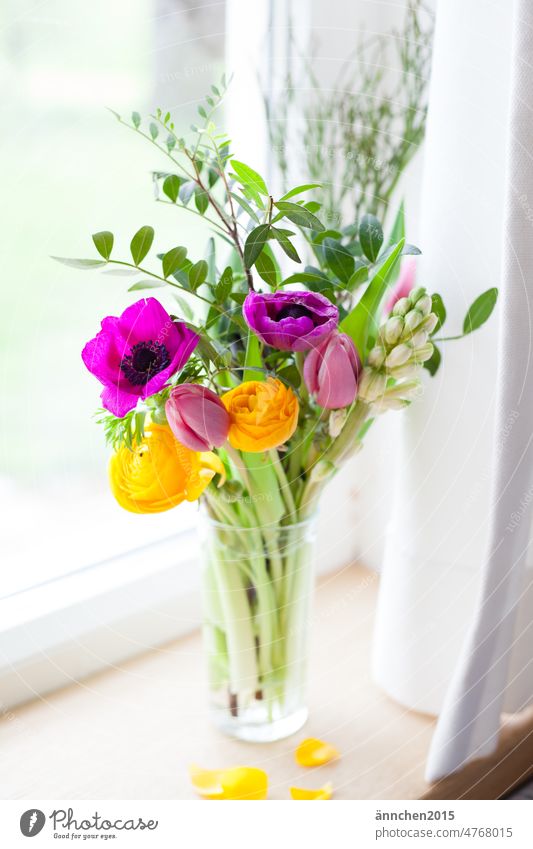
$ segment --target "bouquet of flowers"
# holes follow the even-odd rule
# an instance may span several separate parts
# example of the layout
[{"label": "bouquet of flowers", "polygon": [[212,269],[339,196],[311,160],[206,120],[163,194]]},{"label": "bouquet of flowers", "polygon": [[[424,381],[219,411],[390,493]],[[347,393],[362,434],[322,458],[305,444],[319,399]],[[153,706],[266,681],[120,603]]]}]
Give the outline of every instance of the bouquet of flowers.
[{"label": "bouquet of flowers", "polygon": [[[120,506],[136,513],[153,513],[201,499],[208,517],[205,544],[205,616],[211,684],[221,724],[241,737],[271,739],[294,731],[305,718],[303,698],[306,611],[309,594],[313,544],[312,519],[322,492],[339,468],[361,447],[366,432],[379,414],[408,406],[421,391],[423,369],[434,375],[441,360],[435,337],[447,317],[441,297],[414,286],[412,256],[400,267],[402,255],[420,253],[405,241],[402,206],[386,242],[379,220],[369,213],[337,230],[326,229],[320,219],[320,183],[301,184],[276,199],[259,173],[232,155],[229,138],[217,131],[212,119],[225,90],[225,80],[198,109],[202,126],[193,126],[193,142],[178,136],[169,113],[158,111],[145,122],[135,111],[129,120],[115,116],[165,155],[170,169],[152,174],[158,200],[202,219],[213,230],[205,258],[190,257],[184,245],[166,246],[146,265],[154,240],[154,229],[145,225],[131,238],[131,257],[120,259],[113,254],[114,235],[106,230],[92,235],[99,259],[60,259],[73,267],[116,268],[139,276],[128,291],[165,288],[175,295],[175,315],[151,295],[128,306],[119,317],[107,316],[82,353],[83,362],[103,386],[100,419],[113,452],[109,467],[110,486]],[[479,327],[491,312],[498,293],[489,289],[474,302],[465,319],[463,335]]]}]

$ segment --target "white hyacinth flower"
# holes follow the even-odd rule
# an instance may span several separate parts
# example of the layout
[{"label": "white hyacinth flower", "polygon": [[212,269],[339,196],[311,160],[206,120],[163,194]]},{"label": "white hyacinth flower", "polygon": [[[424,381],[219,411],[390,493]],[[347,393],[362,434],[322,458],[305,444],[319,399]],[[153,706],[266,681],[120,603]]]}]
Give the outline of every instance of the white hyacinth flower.
[{"label": "white hyacinth flower", "polygon": [[382,396],[386,388],[387,379],[386,375],[372,369],[365,368],[358,388],[358,396],[362,401],[371,402]]},{"label": "white hyacinth flower", "polygon": [[385,360],[385,366],[389,369],[404,365],[408,362],[412,355],[413,351],[411,346],[403,343],[394,347]]}]

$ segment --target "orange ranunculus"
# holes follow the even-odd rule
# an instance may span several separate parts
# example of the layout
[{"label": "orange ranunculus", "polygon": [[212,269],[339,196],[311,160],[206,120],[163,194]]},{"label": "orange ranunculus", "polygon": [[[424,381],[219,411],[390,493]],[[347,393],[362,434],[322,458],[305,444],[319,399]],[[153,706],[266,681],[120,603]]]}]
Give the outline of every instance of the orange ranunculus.
[{"label": "orange ranunculus", "polygon": [[120,505],[127,510],[137,513],[154,513],[164,511],[176,506],[185,500],[194,501],[198,498],[216,473],[224,476],[224,468],[220,459],[211,452],[194,452],[177,441],[169,427],[152,423],[146,427],[143,440],[131,450],[124,445],[110,458],[109,475],[112,492]]},{"label": "orange ranunculus", "polygon": [[292,436],[297,426],[299,408],[298,401],[293,391],[277,379],[269,378],[265,381],[248,381],[225,393],[221,399],[229,413],[231,422],[228,437],[230,444],[236,449],[253,453],[261,452],[280,446]]}]

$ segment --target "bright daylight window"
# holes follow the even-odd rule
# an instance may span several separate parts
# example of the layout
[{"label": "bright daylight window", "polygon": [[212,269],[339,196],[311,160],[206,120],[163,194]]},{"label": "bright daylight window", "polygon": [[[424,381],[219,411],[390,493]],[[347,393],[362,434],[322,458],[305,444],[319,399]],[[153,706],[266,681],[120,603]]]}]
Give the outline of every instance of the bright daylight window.
[{"label": "bright daylight window", "polygon": [[[137,108],[146,113],[162,103],[171,107],[177,121],[189,125],[196,98],[221,71],[224,17],[223,3],[210,13],[209,36],[201,37],[201,11],[168,10],[163,3],[96,0],[88,6],[56,0],[44,6],[30,2],[22,8],[11,0],[7,16],[13,21],[0,46],[5,126],[1,164],[4,210],[9,209],[3,224],[4,244],[10,246],[3,267],[2,395],[1,426],[3,435],[0,474],[3,522],[2,543],[5,564],[0,585],[2,598],[178,534],[191,523],[194,507],[139,518],[122,510],[110,494],[105,475],[106,451],[100,430],[86,414],[94,405],[94,382],[80,360],[81,342],[95,334],[105,302],[108,314],[120,314],[129,283],[126,277],[75,271],[53,262],[48,256],[72,251],[87,256],[86,234],[114,226],[125,234],[150,221],[164,243],[180,228],[180,239],[202,251],[206,235],[185,215],[170,216],[153,201],[150,170],[163,166],[159,154],[117,124],[101,103],[128,113]],[[172,313],[172,297],[160,297]],[[220,27],[213,26],[213,13],[220,19]],[[193,25],[196,38],[187,38]]]}]

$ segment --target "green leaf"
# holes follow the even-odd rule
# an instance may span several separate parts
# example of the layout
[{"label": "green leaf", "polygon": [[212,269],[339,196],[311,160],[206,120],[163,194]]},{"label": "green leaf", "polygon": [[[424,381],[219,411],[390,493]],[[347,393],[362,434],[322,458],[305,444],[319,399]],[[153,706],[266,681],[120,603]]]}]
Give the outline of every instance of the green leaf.
[{"label": "green leaf", "polygon": [[432,312],[438,317],[438,322],[433,331],[431,335],[437,333],[445,322],[446,318],[446,310],[442,298],[439,293],[435,293],[431,296],[432,298]]},{"label": "green leaf", "polygon": [[324,256],[326,264],[343,283],[347,284],[354,272],[355,268],[355,263],[354,259],[347,249],[339,242],[329,237],[323,241],[324,251]]},{"label": "green leaf", "polygon": [[240,292],[235,292],[237,293],[231,293],[230,297],[233,301],[241,306],[244,302],[248,294]]},{"label": "green leaf", "polygon": [[230,192],[231,196],[246,213],[255,221],[259,224],[259,218],[246,199],[235,193]]},{"label": "green leaf", "polygon": [[258,255],[255,265],[257,271],[259,275],[271,288],[277,288],[278,278],[277,271],[273,260],[264,251]]},{"label": "green leaf", "polygon": [[491,288],[479,296],[470,307],[465,317],[463,325],[463,332],[465,335],[470,333],[482,326],[489,318],[496,304],[498,296],[498,288]]},{"label": "green leaf", "polygon": [[214,238],[210,237],[208,240],[204,257],[208,264],[208,278],[211,280],[215,280],[217,275],[216,268],[216,246]]},{"label": "green leaf", "polygon": [[179,246],[169,250],[169,251],[165,253],[162,259],[163,273],[165,278],[175,273],[182,266],[187,255],[187,248]]},{"label": "green leaf", "polygon": [[84,270],[94,269],[107,265],[106,261],[102,260],[69,258],[53,256],[51,258],[67,266]]},{"label": "green leaf", "polygon": [[174,298],[178,304],[184,316],[188,321],[192,322],[194,319],[194,313],[191,307],[185,299],[185,298],[180,295],[173,293]]},{"label": "green leaf", "polygon": [[361,298],[352,311],[341,322],[340,329],[351,337],[357,349],[362,360],[366,357],[369,336],[376,337],[378,321],[381,305],[393,271],[400,257],[404,244],[403,238],[395,247],[390,255],[382,264],[370,282]]},{"label": "green leaf", "polygon": [[281,213],[291,221],[301,227],[312,229],[316,231],[323,231],[326,229],[320,220],[305,208],[297,204],[285,201],[277,201],[274,205]]},{"label": "green leaf", "polygon": [[169,134],[167,137],[166,141],[166,145],[169,153],[171,153],[174,148],[175,148],[176,144],[176,140],[174,136]]},{"label": "green leaf", "polygon": [[145,257],[149,251],[153,242],[154,236],[154,229],[150,226],[142,226],[134,236],[131,242],[130,247],[131,254],[135,265],[139,265]]},{"label": "green leaf", "polygon": [[107,260],[110,258],[114,242],[114,235],[109,231],[101,231],[92,235],[93,242],[99,254]]},{"label": "green leaf", "polygon": [[352,291],[360,285],[368,280],[368,267],[365,263],[356,261],[356,265],[355,269],[353,273],[349,279],[346,288],[350,291]]},{"label": "green leaf", "polygon": [[269,195],[267,187],[263,178],[254,170],[246,164],[234,159],[233,158],[230,162],[241,184],[249,187],[260,194],[267,196]]},{"label": "green leaf", "polygon": [[331,229],[326,230],[316,234],[313,239],[313,243],[317,245],[321,244],[328,238],[335,240],[340,240],[343,234],[339,231]]},{"label": "green leaf", "polygon": [[280,198],[280,201],[284,201],[290,199],[290,198],[315,188],[322,188],[322,183],[309,183],[301,185],[295,187],[289,191]]},{"label": "green leaf", "polygon": [[135,129],[138,129],[141,123],[141,116],[138,112],[134,111],[131,116],[133,125],[134,125]]},{"label": "green leaf", "polygon": [[260,225],[252,230],[247,237],[244,249],[244,261],[246,268],[250,269],[254,264],[268,239],[270,234],[270,225],[266,223]]},{"label": "green leaf", "polygon": [[277,372],[277,376],[284,382],[290,385],[294,389],[298,389],[301,383],[301,375],[297,366],[292,363],[282,368]]},{"label": "green leaf", "polygon": [[197,184],[193,181],[185,181],[181,186],[179,192],[179,198],[185,207],[187,205],[195,190]]},{"label": "green leaf", "polygon": [[383,242],[383,231],[380,223],[375,215],[367,214],[362,217],[359,227],[359,239],[363,252],[368,259],[373,263],[377,258]]},{"label": "green leaf", "polygon": [[205,282],[208,272],[208,263],[204,260],[200,260],[193,265],[189,272],[189,284],[192,290],[195,291]]},{"label": "green leaf", "polygon": [[224,270],[217,284],[213,288],[214,293],[217,303],[223,303],[229,296],[231,292],[233,284],[233,272],[231,267],[227,266]]},{"label": "green leaf", "polygon": [[281,246],[284,251],[289,258],[296,262],[302,262],[294,246],[288,237],[287,232],[275,227],[271,227],[271,233]]},{"label": "green leaf", "polygon": [[329,279],[325,274],[312,272],[306,270],[302,272],[297,272],[284,280],[282,284],[283,286],[299,282],[308,284],[321,283],[332,285],[331,281]]},{"label": "green leaf", "polygon": [[398,243],[400,239],[405,238],[405,218],[404,201],[402,200],[394,221],[392,229],[387,243],[387,247],[391,247]]},{"label": "green leaf", "polygon": [[128,288],[128,291],[134,291],[146,289],[152,289],[165,287],[167,285],[162,281],[148,278],[138,281]]},{"label": "green leaf", "polygon": [[196,185],[194,190],[195,204],[198,211],[203,215],[206,211],[209,204],[209,200],[207,192],[198,185]]},{"label": "green leaf", "polygon": [[433,342],[434,349],[431,358],[423,363],[424,368],[428,370],[428,371],[432,377],[436,374],[441,362],[441,355],[440,351],[437,346]]},{"label": "green leaf", "polygon": [[159,133],[159,129],[155,123],[151,122],[149,126],[149,131],[152,138],[154,140],[158,137]]},{"label": "green leaf", "polygon": [[170,175],[165,178],[162,186],[164,194],[174,203],[178,200],[180,187],[183,181],[176,175]]},{"label": "green leaf", "polygon": [[247,339],[246,352],[244,364],[245,368],[243,375],[243,381],[255,380],[260,381],[264,380],[265,376],[263,371],[252,370],[252,367],[259,369],[263,369],[260,344],[258,339],[253,332],[249,329]]}]

